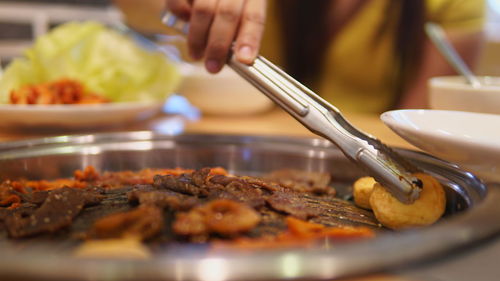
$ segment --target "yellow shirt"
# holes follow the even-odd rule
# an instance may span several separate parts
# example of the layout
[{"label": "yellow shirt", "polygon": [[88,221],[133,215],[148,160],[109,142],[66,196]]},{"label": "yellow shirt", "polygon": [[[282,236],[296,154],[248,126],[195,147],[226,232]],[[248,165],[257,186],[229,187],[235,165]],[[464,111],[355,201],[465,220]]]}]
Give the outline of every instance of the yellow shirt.
[{"label": "yellow shirt", "polygon": [[[392,50],[395,31],[386,33],[374,47],[373,38],[385,16],[387,1],[399,1],[397,0],[364,0],[368,1],[356,15],[345,26],[336,39],[334,44],[328,46],[326,56],[319,75],[313,86],[315,91],[342,111],[350,111],[372,113],[379,113],[389,108],[394,98],[394,90],[395,81],[390,74],[396,63]],[[478,31],[482,28],[484,13],[484,0],[426,0],[426,19],[440,24],[447,29],[459,29],[465,32],[473,32]],[[270,0],[268,21],[262,44],[261,53],[272,61],[279,65],[283,65],[281,56],[283,48],[279,33],[279,24],[273,12],[280,4],[284,4],[285,0]]]}]

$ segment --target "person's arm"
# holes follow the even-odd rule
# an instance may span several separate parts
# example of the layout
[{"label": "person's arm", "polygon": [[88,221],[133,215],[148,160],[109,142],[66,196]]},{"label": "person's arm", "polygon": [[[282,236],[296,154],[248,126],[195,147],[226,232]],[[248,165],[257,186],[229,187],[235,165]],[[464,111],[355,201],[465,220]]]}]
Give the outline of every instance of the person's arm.
[{"label": "person's arm", "polygon": [[[454,75],[458,75],[457,73],[443,57],[429,39],[426,39],[424,46],[424,52],[422,64],[415,78],[402,98],[398,108],[428,108],[428,94],[427,83],[430,78],[438,76]],[[476,32],[464,34],[453,34],[451,31],[448,36],[453,45],[469,67],[474,68],[483,40],[483,36],[482,32]]]},{"label": "person's arm", "polygon": [[175,14],[190,23],[190,29],[187,38],[190,55],[195,59],[203,59],[207,70],[212,73],[216,73],[221,70],[227,59],[234,42],[234,51],[237,59],[242,62],[249,64],[253,62],[258,53],[263,32],[266,14],[266,0],[166,0],[166,7]]}]

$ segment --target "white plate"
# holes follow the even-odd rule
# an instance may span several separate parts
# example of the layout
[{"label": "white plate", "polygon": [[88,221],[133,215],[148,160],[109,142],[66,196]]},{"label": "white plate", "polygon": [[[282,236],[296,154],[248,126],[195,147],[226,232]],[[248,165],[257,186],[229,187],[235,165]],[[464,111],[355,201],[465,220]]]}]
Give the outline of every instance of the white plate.
[{"label": "white plate", "polygon": [[381,120],[399,135],[415,146],[435,156],[457,164],[481,177],[486,180],[500,181],[500,115],[454,111],[432,110],[395,110],[381,114]]},{"label": "white plate", "polygon": [[132,121],[142,120],[150,117],[159,112],[163,106],[163,102],[157,101],[153,102],[135,102],[113,103],[90,105],[20,105],[0,104],[0,127],[17,128],[21,129],[25,128],[54,129],[85,129],[98,128],[110,126],[120,126]]}]

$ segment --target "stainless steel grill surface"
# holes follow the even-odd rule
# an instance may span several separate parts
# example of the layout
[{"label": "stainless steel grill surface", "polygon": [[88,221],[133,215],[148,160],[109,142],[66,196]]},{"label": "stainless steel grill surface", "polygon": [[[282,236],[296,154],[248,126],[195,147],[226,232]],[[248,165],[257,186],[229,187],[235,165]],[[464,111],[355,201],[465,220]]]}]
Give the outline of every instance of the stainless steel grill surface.
[{"label": "stainless steel grill surface", "polygon": [[[315,249],[298,249],[245,253],[229,252],[210,254],[196,246],[170,247],[166,246],[163,252],[149,260],[123,260],[115,259],[85,260],[73,258],[69,249],[54,248],[51,244],[36,243],[21,250],[11,241],[3,239],[0,243],[0,279],[19,278],[45,280],[268,280],[293,279],[322,280],[378,271],[383,269],[394,268],[445,255],[490,237],[500,232],[500,203],[500,189],[495,185],[487,186],[474,176],[452,165],[422,153],[398,149],[397,151],[427,173],[434,175],[447,187],[447,211],[445,217],[435,225],[419,230],[385,233],[372,240],[329,248],[327,244]],[[215,135],[185,135],[171,136],[145,132],[136,132],[58,137],[0,144],[0,179],[52,179],[71,176],[73,171],[91,165],[102,171],[137,170],[144,168],[199,168],[211,166],[220,166],[237,175],[259,175],[276,169],[289,168],[331,173],[341,197],[350,195],[349,185],[357,178],[366,175],[327,140],[300,138]]]}]

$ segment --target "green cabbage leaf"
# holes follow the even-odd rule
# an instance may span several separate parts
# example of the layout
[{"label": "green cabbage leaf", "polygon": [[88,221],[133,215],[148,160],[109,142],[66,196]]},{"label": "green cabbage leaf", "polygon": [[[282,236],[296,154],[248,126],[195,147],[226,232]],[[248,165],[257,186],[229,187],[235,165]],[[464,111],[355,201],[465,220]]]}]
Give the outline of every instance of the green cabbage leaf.
[{"label": "green cabbage leaf", "polygon": [[70,78],[80,81],[88,90],[101,95],[115,102],[144,101],[162,101],[175,91],[180,81],[180,75],[175,64],[160,52],[153,52],[142,48],[130,38],[99,23],[93,22],[70,22],[57,27],[47,34],[38,38],[32,47],[27,50],[24,56],[14,59],[5,70],[0,80],[0,103],[8,103],[10,91],[27,85],[53,81],[63,78]]}]

